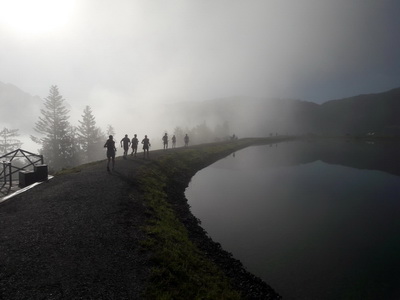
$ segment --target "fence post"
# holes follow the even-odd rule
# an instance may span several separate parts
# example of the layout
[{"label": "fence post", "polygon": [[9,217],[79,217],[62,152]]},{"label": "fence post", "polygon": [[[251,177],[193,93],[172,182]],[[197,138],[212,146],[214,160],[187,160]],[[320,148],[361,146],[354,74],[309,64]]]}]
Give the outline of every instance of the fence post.
[{"label": "fence post", "polygon": [[7,180],[6,175],[6,162],[4,161],[2,162],[3,168],[3,173],[4,183],[5,185]]},{"label": "fence post", "polygon": [[6,163],[8,164],[9,173],[10,187],[12,187],[12,179],[11,166],[11,162]]}]

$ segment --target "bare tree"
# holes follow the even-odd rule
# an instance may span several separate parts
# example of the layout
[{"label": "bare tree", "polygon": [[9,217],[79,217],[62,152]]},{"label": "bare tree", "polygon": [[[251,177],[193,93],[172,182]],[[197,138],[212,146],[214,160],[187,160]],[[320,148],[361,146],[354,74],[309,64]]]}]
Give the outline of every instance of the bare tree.
[{"label": "bare tree", "polygon": [[21,147],[22,143],[17,139],[15,137],[19,136],[18,129],[12,129],[4,128],[0,133],[0,154],[5,154]]}]

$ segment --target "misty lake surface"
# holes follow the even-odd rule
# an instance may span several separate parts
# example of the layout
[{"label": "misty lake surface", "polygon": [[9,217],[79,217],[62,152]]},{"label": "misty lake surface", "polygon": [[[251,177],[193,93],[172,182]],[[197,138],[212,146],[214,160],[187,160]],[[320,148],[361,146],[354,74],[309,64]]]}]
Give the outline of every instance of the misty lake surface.
[{"label": "misty lake surface", "polygon": [[248,147],[196,173],[185,193],[194,215],[201,220],[202,226],[215,241],[221,243],[222,247],[242,262],[246,269],[264,280],[286,299],[400,299],[400,146],[395,143],[383,143],[327,140],[314,142],[300,141],[286,142],[273,145]]}]

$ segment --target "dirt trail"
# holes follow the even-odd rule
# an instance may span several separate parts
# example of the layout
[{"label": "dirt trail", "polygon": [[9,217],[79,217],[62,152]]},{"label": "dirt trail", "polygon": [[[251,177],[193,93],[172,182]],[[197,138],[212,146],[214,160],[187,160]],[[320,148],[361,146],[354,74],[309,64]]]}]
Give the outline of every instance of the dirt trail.
[{"label": "dirt trail", "polygon": [[[93,299],[140,299],[140,295],[149,271],[146,253],[140,251],[138,241],[144,237],[139,228],[143,223],[145,218],[143,205],[136,197],[128,196],[136,194],[134,185],[131,181],[135,176],[138,167],[147,163],[140,154],[137,159],[129,156],[127,160],[117,158],[115,171],[111,175],[106,172],[106,161],[84,168],[80,172],[58,176],[8,200],[0,203],[0,299],[74,299],[78,298]],[[151,158],[157,157],[162,151],[151,151]]]},{"label": "dirt trail", "polygon": [[[121,157],[117,157],[115,169],[110,175],[106,170],[106,161],[77,168],[77,172],[60,175],[10,199],[0,203],[0,299],[140,299],[150,273],[149,254],[140,247],[139,242],[146,238],[140,227],[146,223],[146,209],[136,188],[137,172],[140,167],[150,163],[167,152],[162,150],[150,151],[150,159],[143,159],[143,152],[135,158],[130,156],[125,160]],[[191,212],[184,195],[184,189],[197,170],[192,169],[179,174],[167,191],[169,200],[182,223],[186,226],[193,242],[213,261],[221,268],[239,290],[250,299],[277,299],[281,298],[267,284],[245,270],[242,264],[210,239]],[[170,151],[179,152],[185,148],[178,148]]]}]

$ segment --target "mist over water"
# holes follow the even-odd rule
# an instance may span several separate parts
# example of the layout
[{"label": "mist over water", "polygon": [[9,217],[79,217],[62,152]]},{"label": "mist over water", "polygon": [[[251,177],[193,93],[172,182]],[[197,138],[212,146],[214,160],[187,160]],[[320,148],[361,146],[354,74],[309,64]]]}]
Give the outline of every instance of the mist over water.
[{"label": "mist over water", "polygon": [[193,214],[202,221],[202,225],[214,240],[221,243],[224,249],[233,253],[234,257],[240,259],[248,270],[259,276],[275,289],[286,299],[397,299],[400,295],[400,238],[398,234],[400,227],[400,179],[394,153],[400,149],[398,144],[389,145],[331,141],[314,143],[304,142],[292,142],[269,146],[250,147],[224,159],[201,171],[193,178],[186,192]]}]

